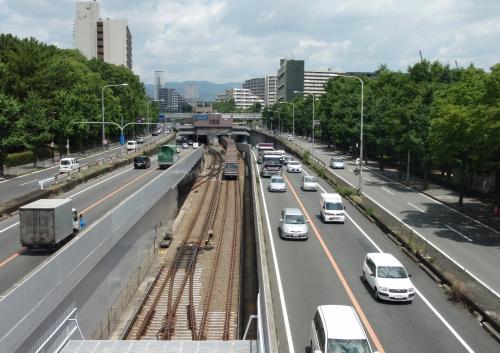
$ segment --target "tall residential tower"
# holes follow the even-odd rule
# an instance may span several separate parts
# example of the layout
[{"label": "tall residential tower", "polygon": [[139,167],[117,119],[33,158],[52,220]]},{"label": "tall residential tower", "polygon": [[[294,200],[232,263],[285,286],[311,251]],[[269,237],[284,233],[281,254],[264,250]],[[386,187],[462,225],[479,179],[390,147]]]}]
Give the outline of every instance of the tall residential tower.
[{"label": "tall residential tower", "polygon": [[76,2],[76,15],[74,23],[74,42],[75,48],[79,49],[88,59],[97,58],[106,62],[118,65],[123,65],[132,70],[132,38],[126,20],[122,20],[104,19],[100,18],[100,12],[99,5],[95,0],[86,2]]}]

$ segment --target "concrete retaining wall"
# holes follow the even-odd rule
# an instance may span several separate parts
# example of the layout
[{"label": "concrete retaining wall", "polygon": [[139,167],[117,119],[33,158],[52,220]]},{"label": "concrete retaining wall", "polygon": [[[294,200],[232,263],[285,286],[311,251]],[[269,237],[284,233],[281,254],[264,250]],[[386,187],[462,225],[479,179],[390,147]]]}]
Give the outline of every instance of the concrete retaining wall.
[{"label": "concrete retaining wall", "polygon": [[[177,210],[177,186],[189,172],[199,164],[202,156],[201,148],[181,160],[175,165],[123,201],[82,232],[74,239],[26,277],[0,300],[0,345],[2,352],[53,352],[67,336],[74,338],[81,338],[76,323],[78,323],[83,337],[90,338],[96,332],[109,330],[113,325],[112,320],[107,319],[109,311],[123,293],[123,289],[138,270],[144,259],[154,246],[156,234],[154,226]],[[44,341],[49,342],[44,349],[38,350]],[[70,315],[75,308],[77,315]]]}]

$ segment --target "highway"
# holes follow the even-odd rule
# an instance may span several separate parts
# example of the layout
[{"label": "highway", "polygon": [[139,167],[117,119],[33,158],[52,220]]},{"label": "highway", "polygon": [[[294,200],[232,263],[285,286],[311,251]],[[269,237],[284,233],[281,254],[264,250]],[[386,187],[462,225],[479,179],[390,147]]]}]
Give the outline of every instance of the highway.
[{"label": "highway", "polygon": [[[59,195],[58,198],[71,198],[76,209],[83,214],[88,226],[107,212],[128,196],[164,171],[157,168],[156,155],[152,159],[151,168],[145,169],[135,169],[130,165],[119,169],[83,184],[66,193]],[[0,222],[0,293],[3,293],[51,255],[51,252],[40,250],[33,250],[29,251],[21,247],[19,239],[19,216],[16,214]],[[193,151],[191,148],[187,150],[181,150],[180,158]]]},{"label": "highway", "polygon": [[[273,271],[272,277],[276,282],[273,288],[274,307],[278,315],[276,319],[280,352],[308,352],[311,322],[316,306],[324,304],[342,304],[356,307],[374,349],[380,352],[407,353],[436,352],[498,352],[498,344],[478,325],[473,316],[459,305],[448,301],[442,290],[434,282],[373,224],[346,201],[345,205],[348,216],[345,224],[323,224],[319,217],[319,194],[324,191],[334,193],[334,189],[320,180],[321,189],[316,192],[304,192],[300,190],[300,181],[305,172],[297,175],[284,172],[289,190],[285,193],[271,193],[266,190],[268,179],[262,178],[259,187],[265,202],[261,206],[265,214],[264,227],[268,234],[268,262]],[[361,266],[366,252],[392,252],[405,266],[411,275],[418,294],[412,304],[378,302],[373,299],[372,293],[361,279]],[[279,214],[284,207],[299,207],[309,220],[309,239],[305,241],[292,241],[280,239],[277,232]]]},{"label": "highway", "polygon": [[[405,224],[419,236],[425,239],[447,257],[462,267],[478,281],[486,287],[500,299],[500,278],[497,270],[500,266],[500,232],[447,206],[442,203],[387,177],[376,170],[363,167],[363,194]],[[355,188],[358,188],[358,177],[353,172],[355,165],[353,161],[345,160],[345,169],[329,169],[337,176]],[[336,155],[324,146],[315,145],[314,156],[322,161],[328,166],[331,156]],[[312,144],[300,139],[295,139],[294,143],[309,151]]]},{"label": "highway", "polygon": [[[13,178],[4,180],[0,182],[0,203],[4,203],[15,198],[36,190],[40,188],[39,181],[59,175],[59,166],[57,165],[52,167],[47,168]],[[93,163],[104,158],[109,158],[114,155],[120,155],[122,147],[118,146],[109,149],[105,151],[92,153],[84,156],[76,155],[71,156],[78,159],[81,167],[82,166]],[[160,136],[154,137],[150,136],[144,140],[147,142],[152,142],[165,136]]]}]

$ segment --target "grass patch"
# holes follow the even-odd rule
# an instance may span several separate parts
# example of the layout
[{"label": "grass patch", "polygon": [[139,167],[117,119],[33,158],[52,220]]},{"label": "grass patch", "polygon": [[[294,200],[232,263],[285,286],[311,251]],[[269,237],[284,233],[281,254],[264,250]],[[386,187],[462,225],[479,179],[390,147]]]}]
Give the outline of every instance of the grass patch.
[{"label": "grass patch", "polygon": [[342,186],[338,186],[337,189],[338,193],[343,197],[348,197],[356,194],[356,189],[349,187]]}]

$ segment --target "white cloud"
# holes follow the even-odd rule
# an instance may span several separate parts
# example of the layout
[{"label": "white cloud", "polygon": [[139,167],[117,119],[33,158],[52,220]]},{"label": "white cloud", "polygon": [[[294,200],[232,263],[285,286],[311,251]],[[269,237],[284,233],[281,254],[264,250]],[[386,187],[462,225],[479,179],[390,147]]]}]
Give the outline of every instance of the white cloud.
[{"label": "white cloud", "polygon": [[[404,70],[419,59],[419,49],[427,59],[467,65],[471,62],[486,69],[499,61],[496,49],[500,31],[500,2],[496,0],[317,0],[313,1],[293,0],[156,0],[143,1],[115,0],[100,0],[102,17],[127,18],[132,35],[134,70],[146,82],[151,82],[154,70],[163,69],[167,70],[167,80],[205,79],[219,82],[240,80],[275,73],[281,57],[292,57],[305,60],[306,69],[325,69],[329,67],[347,71],[374,71],[382,63],[395,70]],[[75,6],[73,0],[0,0],[0,32],[32,37],[67,48],[73,45],[72,35]]]}]

